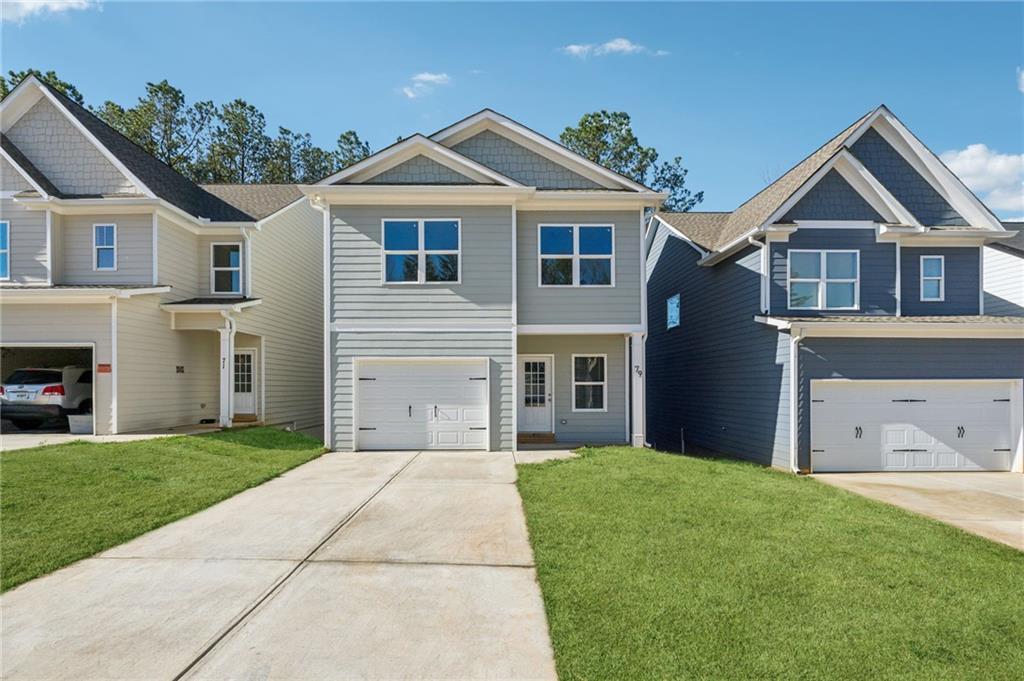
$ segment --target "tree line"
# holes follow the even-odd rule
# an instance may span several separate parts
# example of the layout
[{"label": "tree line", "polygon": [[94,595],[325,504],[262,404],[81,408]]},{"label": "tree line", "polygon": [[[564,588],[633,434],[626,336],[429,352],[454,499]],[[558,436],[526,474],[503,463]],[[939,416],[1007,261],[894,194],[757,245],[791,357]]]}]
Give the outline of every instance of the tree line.
[{"label": "tree line", "polygon": [[[334,149],[324,149],[314,144],[310,135],[279,126],[275,135],[270,135],[264,116],[257,107],[240,98],[219,105],[210,100],[189,102],[182,91],[165,80],[146,84],[144,95],[129,108],[108,100],[97,106],[87,106],[83,95],[73,84],[61,79],[54,71],[43,72],[31,69],[0,75],[0,97],[5,97],[23,78],[34,75],[83,106],[157,158],[197,183],[314,183],[370,155],[372,149],[353,129],[340,133]],[[564,146],[634,181],[670,194],[661,209],[675,211],[688,211],[703,201],[703,191],[691,191],[686,185],[687,171],[680,156],[661,162],[655,148],[641,145],[632,128],[628,113],[601,111],[584,114],[576,126],[567,126],[558,138]]]}]

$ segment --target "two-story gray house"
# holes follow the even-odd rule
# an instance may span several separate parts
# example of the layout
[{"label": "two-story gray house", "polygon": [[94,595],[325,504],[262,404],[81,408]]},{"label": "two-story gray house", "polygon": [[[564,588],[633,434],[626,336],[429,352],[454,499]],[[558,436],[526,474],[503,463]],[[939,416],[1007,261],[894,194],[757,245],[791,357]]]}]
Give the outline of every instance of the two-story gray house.
[{"label": "two-story gray house", "polygon": [[644,210],[658,205],[665,196],[598,165],[496,112],[485,110],[428,136],[415,134],[316,184],[300,188],[322,212],[324,300],[324,404],[327,445],[338,450],[427,449],[513,450],[519,440],[643,444],[643,337],[646,327],[643,232]]},{"label": "two-story gray house", "polygon": [[[318,430],[322,422],[321,217],[294,185],[198,186],[163,164],[61,93],[30,76],[0,103],[0,369],[4,379],[19,367],[86,366],[93,396],[85,409],[93,413],[95,434],[110,434],[209,423],[227,426],[243,420]],[[37,423],[35,406],[22,404],[6,395],[2,416],[28,428]]]},{"label": "two-story gray house", "polygon": [[995,306],[983,288],[984,270],[993,266],[984,253],[1015,236],[884,105],[861,118],[733,212],[656,214],[646,234],[649,336],[647,342],[648,442],[661,449],[718,452],[800,472],[846,471],[1023,470],[1022,387],[1024,380],[1024,319]]}]

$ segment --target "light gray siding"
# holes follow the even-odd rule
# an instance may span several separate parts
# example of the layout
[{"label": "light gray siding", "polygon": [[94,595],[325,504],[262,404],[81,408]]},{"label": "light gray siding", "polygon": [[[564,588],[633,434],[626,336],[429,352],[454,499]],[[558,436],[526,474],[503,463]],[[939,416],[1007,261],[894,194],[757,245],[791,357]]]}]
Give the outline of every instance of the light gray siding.
[{"label": "light gray siding", "polygon": [[857,314],[857,311],[832,311],[792,310],[788,308],[787,274],[788,270],[788,250],[793,249],[851,249],[860,251],[860,313],[894,315],[896,311],[895,287],[896,273],[896,245],[889,243],[877,243],[874,229],[825,229],[803,228],[790,235],[788,242],[775,242],[770,244],[771,264],[770,313],[781,315],[820,316]]},{"label": "light gray siding", "polygon": [[[903,315],[971,315],[980,313],[980,247],[901,247],[901,309]],[[920,257],[927,255],[944,256],[945,284],[943,301],[922,301],[920,294]]]},{"label": "light gray siding", "polygon": [[[554,382],[553,387],[555,434],[558,441],[575,443],[616,444],[629,442],[627,420],[629,404],[626,374],[627,354],[624,335],[581,336],[542,336],[526,335],[518,337],[518,355],[553,355],[554,369]],[[606,412],[572,412],[573,373],[572,354],[583,355],[607,354],[606,377]]]},{"label": "light gray siding", "polygon": [[486,130],[454,145],[454,150],[498,172],[527,186],[533,186],[543,189],[601,189],[601,185],[572,171],[565,167],[490,130]]},{"label": "light gray siding", "polygon": [[[168,301],[185,299],[195,297],[199,293],[198,237],[187,230],[163,218],[158,218],[158,284],[172,286],[171,290],[166,296]],[[208,286],[209,275],[206,276]]]},{"label": "light gray siding", "polygon": [[242,290],[245,294],[246,268],[246,262],[245,245],[241,236],[209,235],[200,234],[196,237],[197,289],[197,295],[202,296],[213,295],[211,265],[213,244],[237,244],[241,247],[240,252],[240,261],[241,265],[240,276]]},{"label": "light gray siding", "polygon": [[489,357],[491,450],[511,451],[515,434],[512,417],[514,394],[514,362],[511,332],[507,331],[492,332],[440,332],[334,333],[333,338],[334,353],[331,372],[332,388],[332,424],[335,449],[344,451],[353,449],[354,359],[360,357]]},{"label": "light gray siding", "polygon": [[[152,283],[152,214],[137,215],[66,215],[61,219],[63,264],[60,284],[143,284]],[[94,224],[116,224],[117,258],[117,269],[113,271],[94,271],[93,266]]]},{"label": "light gray siding", "polygon": [[[517,232],[518,324],[641,324],[641,287],[643,283],[640,254],[641,248],[641,215],[638,211],[519,211],[517,215]],[[543,288],[539,286],[538,229],[539,224],[614,224],[615,270],[614,287]]]},{"label": "light gray siding", "polygon": [[9,192],[16,192],[34,190],[32,186],[16,168],[4,158],[0,158],[0,191]]},{"label": "light gray siding", "polygon": [[799,357],[798,461],[802,469],[810,465],[810,382],[814,379],[838,378],[855,379],[979,379],[1024,378],[1024,341],[1008,339],[865,339],[840,338],[809,338],[801,342]]},{"label": "light gray siding", "polygon": [[0,220],[9,222],[9,255],[10,281],[14,283],[29,284],[45,284],[47,280],[47,243],[46,211],[36,210],[29,210],[9,199],[0,199]]},{"label": "light gray siding", "polygon": [[1024,254],[1014,250],[985,246],[983,271],[984,283],[984,314],[1003,315],[1024,315]]},{"label": "light gray siding", "polygon": [[425,185],[450,185],[477,184],[476,181],[441,164],[427,157],[420,155],[415,157],[366,180],[365,184]]},{"label": "light gray siding", "polygon": [[[789,467],[789,337],[753,320],[760,312],[760,250],[750,247],[714,267],[697,267],[698,252],[660,226],[651,253],[656,258],[648,288],[648,338],[646,346],[647,438],[656,448],[679,451],[683,429],[687,451],[710,451],[781,467]],[[680,294],[680,326],[666,329],[666,300]]]},{"label": "light gray siding", "polygon": [[[332,249],[332,305],[335,321],[350,325],[418,321],[431,324],[472,321],[511,325],[512,273],[512,210],[510,206],[421,206],[417,207],[353,206],[331,206]],[[461,218],[462,282],[458,284],[386,284],[382,282],[382,222],[383,218]]]}]

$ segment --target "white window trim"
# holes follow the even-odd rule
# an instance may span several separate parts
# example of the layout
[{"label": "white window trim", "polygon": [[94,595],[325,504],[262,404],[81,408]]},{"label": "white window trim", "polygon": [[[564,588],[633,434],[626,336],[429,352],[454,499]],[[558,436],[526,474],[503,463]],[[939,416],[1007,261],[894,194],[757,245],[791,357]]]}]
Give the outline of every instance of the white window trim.
[{"label": "white window trim", "polygon": [[[104,271],[110,272],[117,271],[118,267],[118,250],[117,246],[118,242],[118,231],[116,223],[94,223],[92,228],[93,234],[93,256],[92,267],[93,271],[101,272]],[[114,263],[113,267],[98,267],[98,252],[100,248],[112,248],[109,246],[99,246],[96,241],[98,227],[112,227],[113,231],[113,247]]]},{"label": "white window trim", "polygon": [[12,246],[10,224],[9,220],[1,220],[0,224],[6,231],[7,248],[3,249],[0,249],[0,253],[5,253],[7,257],[7,272],[6,276],[0,276],[0,281],[9,281],[12,279],[13,267],[11,252],[12,252]]},{"label": "white window trim", "polygon": [[[604,413],[608,411],[608,383],[609,371],[608,358],[607,354],[597,353],[575,353],[571,355],[571,364],[570,368],[572,411],[574,413]],[[595,357],[599,357],[603,359],[604,365],[604,380],[601,382],[585,381],[577,381],[575,377],[575,359],[579,357],[586,358]],[[603,408],[599,409],[591,409],[577,408],[576,401],[576,394],[575,389],[577,385],[598,385],[602,386],[603,398]]]},{"label": "white window trim", "polygon": [[[945,290],[945,268],[944,255],[921,255],[919,259],[919,296],[920,302],[943,302]],[[939,259],[941,266],[941,272],[940,276],[925,276],[924,263],[926,259]],[[930,298],[925,296],[924,287],[926,280],[939,280],[939,297],[935,298]]]},{"label": "white window trim", "polygon": [[[666,330],[670,330],[681,326],[681,295],[677,293],[666,298]],[[670,324],[670,322],[668,313],[670,304],[672,300],[677,300],[677,312],[678,316],[675,324]]]},{"label": "white window trim", "polygon": [[[462,247],[462,229],[461,218],[429,217],[431,218],[383,218],[381,222],[380,243],[381,286],[418,286],[422,285],[433,286],[446,286],[462,284],[462,268],[463,264]],[[425,222],[455,222],[457,226],[458,246],[457,250],[434,250],[426,251],[425,246]],[[418,248],[414,250],[387,250],[385,244],[385,226],[387,222],[416,222],[418,226]],[[426,259],[427,255],[456,255],[458,259],[458,266],[457,279],[453,281],[426,281]],[[418,277],[416,281],[387,281],[386,259],[388,255],[417,255]]]},{"label": "white window trim", "polygon": [[[786,285],[787,301],[787,310],[808,311],[841,311],[860,310],[860,274],[861,254],[859,249],[789,249],[787,253],[787,281]],[[856,253],[856,275],[855,279],[843,278],[827,278],[827,254]],[[793,253],[818,253],[820,258],[820,275],[817,279],[807,278],[795,279],[791,277],[792,270],[791,257]],[[842,307],[829,307],[825,305],[827,283],[854,283],[854,306]],[[817,283],[818,287],[817,305],[812,307],[792,307],[790,290],[793,283]]]},{"label": "white window trim", "polygon": [[[616,284],[616,257],[615,224],[611,223],[538,223],[537,228],[537,279],[538,287],[545,288],[583,288],[587,289],[614,288]],[[581,255],[579,251],[579,230],[586,227],[611,227],[611,253],[598,255]],[[541,246],[541,235],[544,227],[570,227],[573,231],[573,254],[543,254]],[[604,285],[581,285],[580,280],[580,263],[581,259],[610,259],[610,284]],[[572,259],[572,284],[543,284],[542,279],[542,259]]]},{"label": "white window trim", "polygon": [[[237,296],[244,295],[244,286],[242,274],[243,252],[243,246],[242,242],[233,241],[231,242],[211,242],[210,247],[210,285],[209,283],[210,294],[214,296]],[[236,267],[215,267],[214,251],[216,246],[233,246],[238,248],[239,256],[239,265]],[[238,271],[239,275],[239,287],[237,291],[217,291],[215,274],[220,271],[227,271],[231,272]]]}]

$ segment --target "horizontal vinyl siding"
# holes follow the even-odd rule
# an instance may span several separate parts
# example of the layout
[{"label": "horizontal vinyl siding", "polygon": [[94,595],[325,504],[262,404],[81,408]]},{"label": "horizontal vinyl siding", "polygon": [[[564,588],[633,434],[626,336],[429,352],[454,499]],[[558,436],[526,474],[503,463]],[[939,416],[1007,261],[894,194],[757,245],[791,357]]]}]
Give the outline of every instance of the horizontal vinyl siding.
[{"label": "horizontal vinyl siding", "polygon": [[984,313],[996,315],[1024,315],[1024,254],[990,247],[985,247],[984,252]]},{"label": "horizontal vinyl siding", "polygon": [[323,214],[303,202],[269,221],[252,238],[253,296],[262,299],[262,304],[247,309],[237,316],[239,331],[263,337],[263,353],[257,361],[263,363],[265,402],[264,421],[271,424],[294,423],[299,431],[323,425],[323,278],[321,265],[323,257]]},{"label": "horizontal vinyl siding", "polygon": [[160,217],[158,224],[158,284],[172,286],[172,289],[167,295],[167,300],[180,300],[195,297],[198,293],[198,241],[197,236],[183,228]]},{"label": "horizontal vinyl siding", "polygon": [[[700,254],[681,240],[671,236],[663,241],[648,287],[648,338],[646,348],[647,438],[657,449],[680,450],[680,428],[684,429],[687,451],[706,450],[782,467],[788,467],[788,337],[753,319],[760,311],[760,250],[752,247],[713,267],[696,266]],[[680,326],[666,330],[666,300],[675,293],[680,295]]]},{"label": "horizontal vinyl siding", "polygon": [[[160,298],[154,294],[118,301],[119,427],[120,432],[165,428],[189,424],[198,424],[201,419],[217,419],[219,411],[219,334],[214,331],[182,331],[170,329],[170,313],[159,310]],[[177,366],[183,367],[183,373],[177,373]]]},{"label": "horizontal vinyl siding", "polygon": [[[393,322],[399,323],[442,324],[448,322],[466,322],[511,323],[512,275],[512,210],[510,206],[331,206],[332,269],[332,305],[334,321],[354,326]],[[418,285],[382,283],[382,218],[461,218],[462,272],[460,284],[430,284]]]},{"label": "horizontal vinyl siding", "polygon": [[1024,341],[1008,339],[880,339],[811,338],[801,341],[799,357],[799,403],[798,420],[799,438],[798,455],[801,468],[808,466],[810,453],[810,382],[814,379],[836,378],[857,379],[975,379],[1024,378]]},{"label": "horizontal vinyl siding", "polygon": [[45,284],[47,280],[47,244],[46,210],[29,210],[9,199],[0,199],[0,220],[9,222],[9,254],[10,282],[25,284]]},{"label": "horizontal vinyl siding", "polygon": [[[980,298],[980,249],[976,247],[901,247],[901,307],[903,315],[968,315],[979,314]],[[944,256],[945,291],[944,300],[927,302],[920,299],[920,256],[935,255]]]},{"label": "horizontal vinyl siding", "polygon": [[[0,306],[0,345],[23,343],[94,343],[96,363],[112,363],[111,326],[111,304],[77,304],[55,305],[5,304]],[[112,373],[99,373],[94,376],[95,401],[94,408],[97,434],[110,434],[111,428]],[[7,374],[6,369],[0,368],[0,373]]]},{"label": "horizontal vinyl siding", "polygon": [[352,450],[353,408],[353,359],[357,357],[489,357],[491,449],[505,451],[512,450],[514,431],[512,419],[514,393],[514,364],[511,331],[501,332],[475,332],[471,333],[443,332],[337,333],[333,334],[332,385],[332,424],[335,450]]},{"label": "horizontal vinyl siding", "polygon": [[[626,358],[625,337],[620,335],[596,336],[528,336],[518,337],[518,355],[554,355],[554,415],[556,439],[563,442],[577,442],[601,444],[629,442],[626,421],[628,403],[628,389],[626,385]],[[572,354],[607,354],[606,379],[606,398],[607,412],[572,412],[573,369]]]},{"label": "horizontal vinyl siding", "polygon": [[[518,324],[639,324],[641,320],[641,305],[640,288],[643,284],[640,259],[641,239],[641,211],[519,211],[517,215],[517,232]],[[615,228],[615,287],[544,288],[539,286],[538,273],[538,224],[612,224]]]},{"label": "horizontal vinyl siding", "polygon": [[787,285],[788,253],[789,249],[835,250],[860,250],[860,312],[865,314],[894,315],[896,311],[895,284],[896,278],[896,245],[889,243],[876,243],[874,229],[824,229],[802,228],[790,235],[788,242],[771,242],[771,313],[780,315],[821,316],[858,314],[851,310],[820,311],[797,309],[789,309]]},{"label": "horizontal vinyl siding", "polygon": [[[61,284],[148,284],[152,282],[152,214],[138,215],[66,215],[61,219],[63,262]],[[116,233],[117,249],[117,269],[113,271],[93,271],[94,224],[113,224],[117,225]]]},{"label": "horizontal vinyl siding", "polygon": [[[245,246],[241,236],[217,235],[198,235],[195,240],[197,248],[196,257],[198,268],[196,273],[197,295],[201,296],[214,295],[212,289],[211,261],[212,257],[212,244],[237,244],[241,247],[240,252],[241,263],[240,276],[241,286],[244,294],[246,275],[245,267],[246,263]],[[237,294],[225,294],[229,295],[239,295]]]}]

